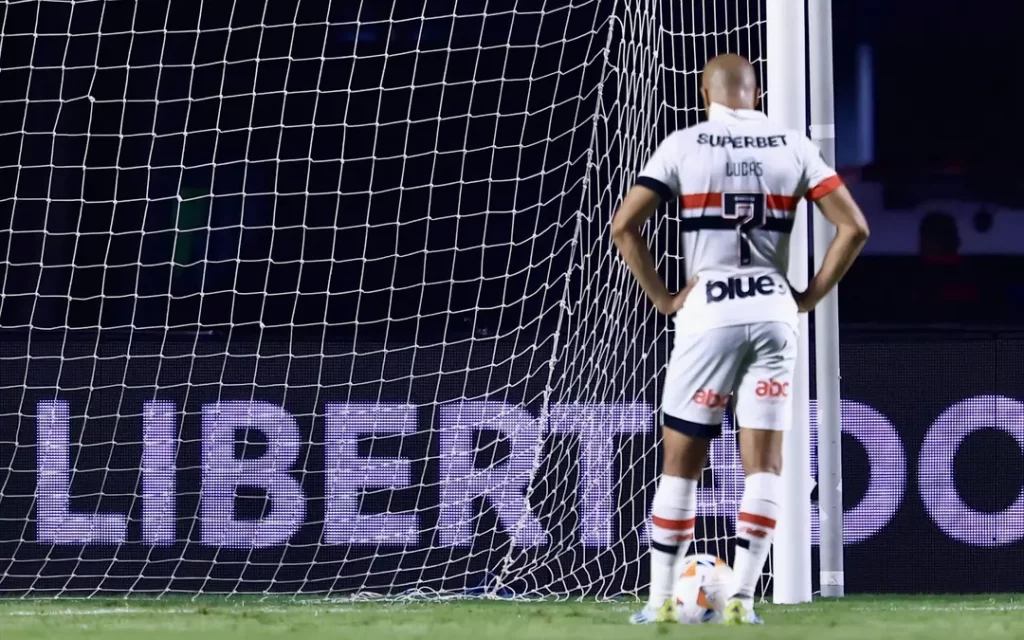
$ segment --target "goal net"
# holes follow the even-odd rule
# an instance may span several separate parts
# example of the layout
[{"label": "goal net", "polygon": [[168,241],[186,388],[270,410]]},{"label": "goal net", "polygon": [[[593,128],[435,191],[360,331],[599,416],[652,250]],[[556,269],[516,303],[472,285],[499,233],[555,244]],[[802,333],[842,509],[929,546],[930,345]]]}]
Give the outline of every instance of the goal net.
[{"label": "goal net", "polygon": [[[651,151],[669,132],[700,119],[699,70],[710,56],[726,51],[747,54],[763,74],[765,21],[758,0],[517,0],[513,3],[358,1],[106,2],[7,2],[0,51],[5,121],[0,272],[0,593],[89,595],[114,592],[557,595],[610,595],[645,591],[648,511],[659,468],[657,409],[670,332],[635,285],[607,237],[610,218]],[[728,557],[741,483],[733,431],[725,429],[700,490],[697,550]],[[683,274],[676,212],[669,205],[646,228],[662,274],[674,288]]]}]

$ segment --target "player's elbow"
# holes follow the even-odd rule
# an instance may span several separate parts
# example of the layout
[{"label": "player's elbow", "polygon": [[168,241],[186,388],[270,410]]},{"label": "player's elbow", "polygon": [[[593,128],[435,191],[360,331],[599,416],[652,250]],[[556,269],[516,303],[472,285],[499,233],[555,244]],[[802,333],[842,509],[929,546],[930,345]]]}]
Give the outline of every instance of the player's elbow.
[{"label": "player's elbow", "polygon": [[860,220],[851,220],[850,222],[839,227],[852,244],[859,246],[865,244],[870,236],[870,230],[867,222],[862,219]]},{"label": "player's elbow", "polygon": [[853,239],[860,245],[862,245],[866,243],[870,236],[870,229],[866,220],[862,216],[857,219],[854,222],[851,226],[852,227],[850,232]]},{"label": "player's elbow", "polygon": [[866,223],[862,224],[850,222],[852,223],[841,225],[837,225],[837,240],[846,245],[850,249],[857,253],[861,251],[866,244],[870,234],[870,231]]},{"label": "player's elbow", "polygon": [[611,224],[611,238],[617,242],[628,236],[636,230],[635,225],[631,223],[626,215],[620,210],[614,217]]},{"label": "player's elbow", "polygon": [[870,230],[865,216],[847,189],[842,186],[826,195],[818,201],[819,208],[824,216],[837,227],[837,232],[841,233],[854,244],[863,245],[868,239],[870,235]]},{"label": "player's elbow", "polygon": [[834,222],[837,228],[837,233],[841,233],[850,243],[856,246],[863,246],[867,241],[870,235],[870,231],[869,226],[863,214],[858,207],[854,203],[850,202],[847,206],[841,208],[838,215],[834,215]]}]

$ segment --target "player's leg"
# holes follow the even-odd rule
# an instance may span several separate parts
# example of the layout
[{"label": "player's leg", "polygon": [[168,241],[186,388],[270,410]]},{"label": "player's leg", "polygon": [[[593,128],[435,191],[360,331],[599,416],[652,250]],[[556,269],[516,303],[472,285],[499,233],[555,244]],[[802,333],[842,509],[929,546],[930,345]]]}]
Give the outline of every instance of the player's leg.
[{"label": "player's leg", "polygon": [[748,367],[741,373],[737,393],[737,417],[741,458],[745,474],[744,490],[737,519],[733,596],[726,608],[726,623],[760,623],[753,609],[754,591],[768,555],[778,516],[781,487],[782,445],[784,433],[792,421],[792,403],[790,391],[796,360],[796,336],[791,328],[781,322],[749,326],[752,358]]},{"label": "player's leg", "polygon": [[768,556],[779,512],[779,502],[781,465],[782,431],[741,427],[739,434],[741,454],[745,475],[744,489],[736,524],[736,545],[734,554],[732,595],[726,613],[726,621],[732,623],[760,623],[759,619],[754,612],[753,602],[754,592]]},{"label": "player's leg", "polygon": [[663,398],[662,471],[653,501],[650,558],[651,565],[649,599],[644,609],[633,616],[632,622],[639,623],[671,619],[672,593],[675,581],[674,569],[676,558],[688,552],[694,536],[697,485],[706,462],[709,441],[720,433],[723,413],[728,403],[738,366],[743,329],[727,327],[692,336],[678,335],[668,369]]},{"label": "player's leg", "polygon": [[687,434],[665,425],[662,429],[662,446],[663,458],[662,471],[652,504],[652,519],[650,549],[650,584],[648,609],[658,611],[671,599],[676,577],[674,571],[676,559],[687,554],[694,537],[697,486],[706,460],[710,435],[704,436]]}]

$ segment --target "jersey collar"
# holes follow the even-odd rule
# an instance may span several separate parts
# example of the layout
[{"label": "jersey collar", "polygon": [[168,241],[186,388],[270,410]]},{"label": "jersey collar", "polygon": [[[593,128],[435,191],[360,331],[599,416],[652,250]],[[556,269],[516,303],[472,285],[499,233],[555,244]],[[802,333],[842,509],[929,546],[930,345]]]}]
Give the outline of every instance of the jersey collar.
[{"label": "jersey collar", "polygon": [[712,102],[708,110],[708,117],[709,121],[718,122],[736,122],[766,120],[767,116],[762,111],[747,109],[733,109],[719,103]]}]

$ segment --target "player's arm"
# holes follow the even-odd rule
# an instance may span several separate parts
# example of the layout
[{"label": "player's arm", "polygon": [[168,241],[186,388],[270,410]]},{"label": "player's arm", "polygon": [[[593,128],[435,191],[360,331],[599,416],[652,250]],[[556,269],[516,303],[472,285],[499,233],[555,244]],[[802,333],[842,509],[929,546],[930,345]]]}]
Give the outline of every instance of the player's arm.
[{"label": "player's arm", "polygon": [[675,313],[682,305],[688,292],[692,287],[692,282],[682,291],[674,295],[670,293],[656,269],[653,257],[641,233],[642,226],[654,213],[661,202],[678,195],[678,136],[670,136],[658,148],[641,173],[636,185],[630,189],[612,221],[611,228],[612,238],[624,260],[641,287],[659,312],[666,314]]},{"label": "player's arm", "polygon": [[799,308],[804,312],[812,310],[838,283],[848,270],[863,248],[869,237],[869,227],[864,215],[848,190],[830,168],[830,174],[808,192],[808,198],[815,202],[826,219],[836,227],[836,233],[824,256],[820,269],[810,281],[806,293],[796,295]]},{"label": "player's arm", "polygon": [[641,233],[642,225],[654,214],[662,199],[658,193],[647,186],[638,185],[631,188],[612,221],[611,230],[612,239],[630,270],[650,300],[659,311],[666,314],[674,313],[679,308],[657,271],[652,255]]}]

